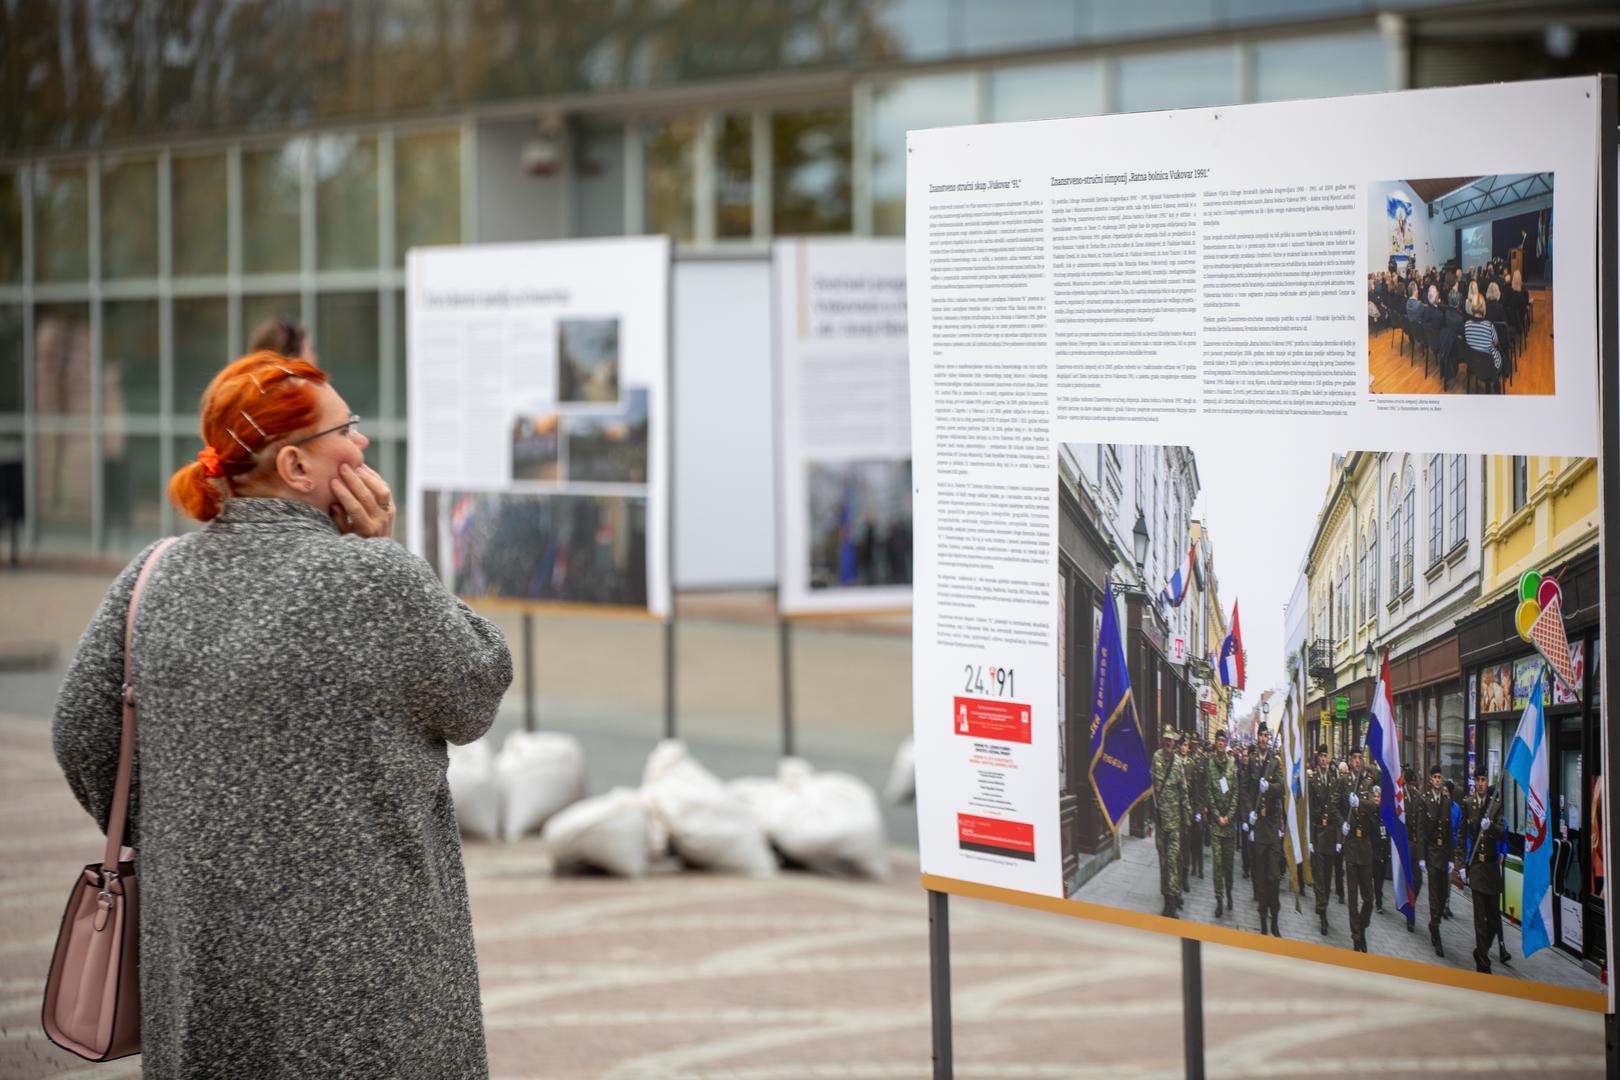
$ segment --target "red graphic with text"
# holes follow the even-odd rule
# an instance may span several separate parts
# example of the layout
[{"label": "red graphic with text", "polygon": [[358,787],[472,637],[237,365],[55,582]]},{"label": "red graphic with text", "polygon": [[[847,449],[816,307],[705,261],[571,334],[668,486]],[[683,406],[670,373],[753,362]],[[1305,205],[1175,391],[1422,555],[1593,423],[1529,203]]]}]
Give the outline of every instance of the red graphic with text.
[{"label": "red graphic with text", "polygon": [[959,848],[1032,861],[1035,857],[1034,829],[1032,824],[958,813]]},{"label": "red graphic with text", "polygon": [[1027,744],[1031,743],[1031,707],[1025,704],[956,696],[954,700],[954,732],[961,736]]}]

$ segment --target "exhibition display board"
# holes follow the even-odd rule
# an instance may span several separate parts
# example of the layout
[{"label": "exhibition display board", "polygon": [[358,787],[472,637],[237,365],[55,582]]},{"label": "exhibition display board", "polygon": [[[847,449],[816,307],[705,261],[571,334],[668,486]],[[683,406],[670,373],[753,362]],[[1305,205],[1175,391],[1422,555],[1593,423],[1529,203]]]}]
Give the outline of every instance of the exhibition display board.
[{"label": "exhibition display board", "polygon": [[434,565],[453,592],[465,598],[530,609],[553,605],[581,605],[667,617],[671,613],[669,462],[670,245],[666,237],[413,248],[407,259],[410,547]]},{"label": "exhibition display board", "polygon": [[912,577],[911,448],[905,297],[905,243],[900,239],[810,238],[778,241],[773,249],[775,351],[777,379],[778,605],[784,615],[845,614],[908,610]]},{"label": "exhibition display board", "polygon": [[1604,813],[1603,498],[1608,466],[1600,457],[1600,296],[1599,250],[1612,251],[1614,221],[1600,221],[1607,82],[1591,78],[910,132],[908,137],[907,266],[915,514],[914,699],[920,857],[926,887],[1226,944],[1600,1011],[1610,1007]]}]

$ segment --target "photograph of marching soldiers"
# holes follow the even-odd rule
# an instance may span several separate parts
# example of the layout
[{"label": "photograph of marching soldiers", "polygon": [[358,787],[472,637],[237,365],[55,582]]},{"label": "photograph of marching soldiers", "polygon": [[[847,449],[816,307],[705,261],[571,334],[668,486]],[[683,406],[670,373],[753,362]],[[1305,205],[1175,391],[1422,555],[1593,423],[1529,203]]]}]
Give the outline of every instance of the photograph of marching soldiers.
[{"label": "photograph of marching soldiers", "polygon": [[1606,973],[1600,784],[1598,481],[1595,459],[1404,452],[1273,454],[1263,445],[1176,446],[1065,444],[1059,448],[1059,755],[1064,895],[1157,916],[1581,989],[1600,989]]}]

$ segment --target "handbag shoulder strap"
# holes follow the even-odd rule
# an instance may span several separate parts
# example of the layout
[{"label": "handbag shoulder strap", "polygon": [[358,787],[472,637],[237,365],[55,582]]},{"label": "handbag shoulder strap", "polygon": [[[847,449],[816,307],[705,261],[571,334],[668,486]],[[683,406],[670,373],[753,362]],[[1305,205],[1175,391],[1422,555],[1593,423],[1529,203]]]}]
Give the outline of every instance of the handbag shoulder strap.
[{"label": "handbag shoulder strap", "polygon": [[122,726],[119,762],[113,798],[110,809],[103,863],[103,872],[116,873],[127,826],[136,735],[137,711],[132,679],[131,660],[135,621],[139,601],[148,579],[165,552],[178,538],[168,537],[157,545],[138,573],[129,604],[124,635],[122,697]]}]

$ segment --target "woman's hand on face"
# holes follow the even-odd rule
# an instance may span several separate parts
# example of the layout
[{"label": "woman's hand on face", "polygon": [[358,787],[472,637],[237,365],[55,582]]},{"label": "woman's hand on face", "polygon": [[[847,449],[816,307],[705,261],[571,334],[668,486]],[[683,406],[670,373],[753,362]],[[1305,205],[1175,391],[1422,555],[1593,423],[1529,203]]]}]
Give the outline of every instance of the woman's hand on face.
[{"label": "woman's hand on face", "polygon": [[331,481],[331,492],[338,501],[328,509],[332,519],[342,533],[356,535],[366,538],[391,538],[396,510],[389,486],[376,471],[365,465],[357,469],[343,464],[339,476]]}]

